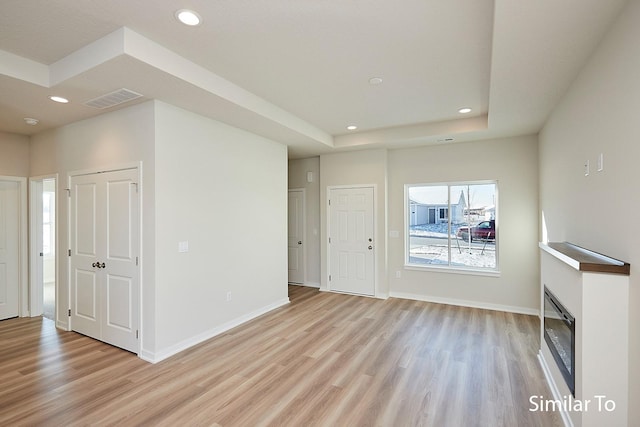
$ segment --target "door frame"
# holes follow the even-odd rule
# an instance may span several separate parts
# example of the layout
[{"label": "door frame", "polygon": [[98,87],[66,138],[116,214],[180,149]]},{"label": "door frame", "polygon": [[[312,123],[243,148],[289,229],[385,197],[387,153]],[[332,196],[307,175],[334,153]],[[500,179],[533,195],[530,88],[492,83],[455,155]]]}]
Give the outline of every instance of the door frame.
[{"label": "door frame", "polygon": [[378,298],[379,290],[378,263],[378,255],[379,251],[377,244],[379,240],[378,231],[378,215],[376,215],[377,201],[377,184],[357,184],[355,185],[334,185],[326,187],[326,198],[325,202],[326,216],[326,237],[327,241],[326,250],[326,263],[327,267],[326,274],[327,291],[333,291],[329,277],[331,270],[331,245],[327,243],[330,236],[331,224],[331,207],[329,202],[332,190],[346,189],[373,188],[373,208],[372,212],[373,216],[373,237],[376,248],[373,258],[373,268],[374,292],[373,296],[365,295],[360,296]]},{"label": "door frame", "polygon": [[[302,253],[302,266],[303,270],[302,279],[302,285],[307,286],[307,262],[306,253],[307,255],[306,246],[307,237],[306,224],[306,188],[288,188],[288,194],[292,192],[301,192],[302,196],[302,234],[303,238]],[[289,209],[289,205],[287,208]]]},{"label": "door frame", "polygon": [[29,294],[28,277],[29,271],[28,267],[29,263],[28,246],[28,202],[27,177],[6,176],[0,175],[0,181],[4,181],[17,182],[19,189],[19,202],[18,209],[19,235],[18,239],[19,251],[18,258],[19,316],[22,317],[29,317]]},{"label": "door frame", "polygon": [[[143,273],[144,269],[143,242],[143,188],[143,163],[141,161],[94,168],[67,172],[66,188],[67,195],[70,195],[72,177],[78,176],[133,169],[137,170],[138,194],[138,271],[138,309],[137,322],[139,334],[138,339],[138,347],[137,356],[140,357],[143,346],[142,346],[144,334],[143,319],[143,309],[144,305],[143,296]],[[67,307],[71,309],[71,257],[64,257],[68,260],[66,262],[67,278]],[[70,197],[67,197],[67,228],[66,238],[69,247],[71,244],[71,202]],[[66,328],[67,331],[72,331],[72,321],[70,316]]]},{"label": "door frame", "polygon": [[[30,316],[34,317],[42,314],[43,294],[43,263],[36,260],[42,259],[39,254],[40,246],[36,239],[42,236],[41,229],[41,224],[38,224],[40,218],[36,208],[42,206],[42,187],[38,188],[46,180],[52,179],[56,181],[55,204],[55,211],[54,215],[55,221],[55,229],[56,243],[55,254],[56,258],[55,267],[55,275],[56,301],[54,314],[56,325],[58,321],[58,309],[57,292],[59,279],[58,258],[60,255],[58,245],[58,208],[59,194],[58,187],[58,174],[37,176],[29,178],[29,240],[30,244],[29,257],[29,298]],[[39,196],[40,201],[36,200]]]}]

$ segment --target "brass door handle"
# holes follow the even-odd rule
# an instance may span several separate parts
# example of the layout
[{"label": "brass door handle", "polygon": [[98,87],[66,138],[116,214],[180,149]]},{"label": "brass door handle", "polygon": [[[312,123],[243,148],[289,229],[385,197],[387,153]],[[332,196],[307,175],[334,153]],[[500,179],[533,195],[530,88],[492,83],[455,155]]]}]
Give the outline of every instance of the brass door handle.
[{"label": "brass door handle", "polygon": [[102,263],[98,262],[95,262],[91,265],[95,268],[105,268],[105,264],[103,261]]},{"label": "brass door handle", "polygon": [[302,243],[302,241],[298,241],[298,245],[301,245]]},{"label": "brass door handle", "polygon": [[368,249],[371,250],[374,248],[370,245],[369,247],[368,245]]}]

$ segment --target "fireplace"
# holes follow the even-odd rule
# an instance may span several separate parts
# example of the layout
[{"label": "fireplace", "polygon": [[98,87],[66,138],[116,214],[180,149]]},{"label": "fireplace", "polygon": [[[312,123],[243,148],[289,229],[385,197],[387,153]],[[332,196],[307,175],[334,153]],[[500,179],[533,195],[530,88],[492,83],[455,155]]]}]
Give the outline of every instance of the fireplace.
[{"label": "fireplace", "polygon": [[575,397],[575,319],[569,312],[560,302],[554,294],[553,295],[545,285],[544,290],[544,338],[565,381],[573,396]]},{"label": "fireplace", "polygon": [[540,322],[540,336],[541,346],[538,357],[551,391],[555,400],[566,402],[576,401],[597,403],[598,396],[605,396],[616,403],[615,411],[599,410],[597,406],[575,411],[571,406],[558,409],[565,425],[586,426],[626,426],[634,423],[628,417],[630,405],[629,394],[631,379],[629,372],[629,336],[631,328],[629,312],[630,267],[628,263],[577,246],[567,242],[540,243],[540,299],[541,303]]}]

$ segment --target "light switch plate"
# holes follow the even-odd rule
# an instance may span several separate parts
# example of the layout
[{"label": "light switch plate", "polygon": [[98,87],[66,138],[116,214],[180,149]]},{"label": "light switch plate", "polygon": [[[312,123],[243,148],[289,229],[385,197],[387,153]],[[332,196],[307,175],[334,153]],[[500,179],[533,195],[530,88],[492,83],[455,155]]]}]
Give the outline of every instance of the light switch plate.
[{"label": "light switch plate", "polygon": [[598,158],[597,161],[597,171],[599,172],[603,171],[604,167],[603,160],[603,153],[600,153]]},{"label": "light switch plate", "polygon": [[189,251],[189,245],[188,241],[182,241],[178,243],[178,252],[181,253],[185,253]]}]

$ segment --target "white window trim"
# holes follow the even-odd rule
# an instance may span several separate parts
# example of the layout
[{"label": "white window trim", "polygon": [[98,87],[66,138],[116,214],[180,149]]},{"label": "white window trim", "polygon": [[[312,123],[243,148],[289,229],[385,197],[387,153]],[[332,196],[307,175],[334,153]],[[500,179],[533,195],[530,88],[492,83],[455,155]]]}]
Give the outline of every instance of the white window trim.
[{"label": "white window trim", "polygon": [[[496,277],[500,277],[501,274],[499,260],[499,211],[498,207],[499,203],[499,183],[497,179],[495,180],[461,181],[425,183],[404,184],[404,270],[425,271],[469,275]],[[486,268],[478,268],[461,266],[441,265],[423,265],[410,263],[410,235],[409,237],[410,217],[411,213],[409,207],[409,188],[413,187],[430,186],[447,186],[449,189],[449,202],[448,211],[451,211],[450,186],[475,185],[482,185],[484,184],[495,184],[495,210],[496,232],[495,242],[496,260],[496,267],[492,269]],[[449,261],[451,258],[451,240],[449,237]],[[450,215],[448,215],[447,222],[450,222]]]}]

